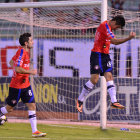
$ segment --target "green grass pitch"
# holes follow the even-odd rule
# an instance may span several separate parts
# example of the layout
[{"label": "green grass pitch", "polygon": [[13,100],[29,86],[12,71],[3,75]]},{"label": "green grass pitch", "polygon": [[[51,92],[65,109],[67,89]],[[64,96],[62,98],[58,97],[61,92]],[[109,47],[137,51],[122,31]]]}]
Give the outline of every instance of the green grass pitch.
[{"label": "green grass pitch", "polygon": [[105,130],[102,130],[98,127],[91,126],[75,125],[52,125],[51,124],[47,125],[38,124],[38,129],[43,132],[47,132],[47,136],[42,138],[32,138],[30,124],[26,123],[8,123],[8,122],[3,125],[0,126],[0,140],[30,140],[34,139],[41,140],[81,140],[140,140],[140,129],[134,130],[129,131],[131,132],[123,131],[119,131],[119,128],[113,128]]}]

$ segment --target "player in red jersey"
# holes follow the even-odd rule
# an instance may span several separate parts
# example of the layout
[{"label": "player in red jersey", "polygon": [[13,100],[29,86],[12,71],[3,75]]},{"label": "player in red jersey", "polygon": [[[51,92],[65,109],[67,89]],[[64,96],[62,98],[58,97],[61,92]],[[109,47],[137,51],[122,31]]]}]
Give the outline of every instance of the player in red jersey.
[{"label": "player in red jersey", "polygon": [[12,68],[13,66],[13,74],[11,82],[9,88],[9,95],[6,100],[7,104],[5,107],[0,108],[0,116],[8,113],[12,111],[13,111],[13,109],[17,104],[20,99],[21,99],[23,103],[25,103],[28,108],[28,112],[29,118],[31,124],[32,132],[32,136],[35,137],[41,137],[46,136],[46,133],[43,133],[37,130],[36,110],[36,108],[34,96],[29,80],[29,75],[35,75],[37,74],[37,70],[35,69],[30,69],[30,63],[29,52],[33,47],[33,40],[30,33],[25,33],[21,35],[20,34],[19,42],[21,45],[21,46],[18,50],[15,56],[11,59],[10,64]]},{"label": "player in red jersey", "polygon": [[111,20],[102,22],[97,29],[95,36],[94,45],[93,49],[91,50],[90,63],[90,71],[91,77],[88,82],[84,85],[81,93],[78,98],[77,103],[77,110],[80,112],[82,112],[83,102],[85,98],[88,94],[93,89],[94,85],[98,82],[99,78],[99,74],[100,75],[104,76],[107,82],[107,90],[110,96],[111,100],[111,107],[120,109],[124,109],[125,107],[118,102],[116,98],[116,91],[115,86],[113,80],[112,71],[112,67],[111,60],[109,54],[110,43],[117,45],[125,42],[134,38],[136,34],[134,32],[130,32],[130,34],[127,38],[121,39],[117,39],[113,33],[112,34],[112,30],[114,30],[118,28],[123,28],[121,27],[125,26],[125,20],[123,16],[119,15],[117,16],[116,16]]}]

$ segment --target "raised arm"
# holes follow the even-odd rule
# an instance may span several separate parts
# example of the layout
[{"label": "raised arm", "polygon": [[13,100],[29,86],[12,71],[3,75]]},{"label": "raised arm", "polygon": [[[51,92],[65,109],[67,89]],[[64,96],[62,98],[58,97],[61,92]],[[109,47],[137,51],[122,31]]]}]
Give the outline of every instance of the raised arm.
[{"label": "raised arm", "polygon": [[111,39],[111,43],[117,45],[121,44],[129,40],[130,40],[136,36],[136,33],[134,32],[130,32],[130,34],[127,38],[121,39],[113,38]]}]

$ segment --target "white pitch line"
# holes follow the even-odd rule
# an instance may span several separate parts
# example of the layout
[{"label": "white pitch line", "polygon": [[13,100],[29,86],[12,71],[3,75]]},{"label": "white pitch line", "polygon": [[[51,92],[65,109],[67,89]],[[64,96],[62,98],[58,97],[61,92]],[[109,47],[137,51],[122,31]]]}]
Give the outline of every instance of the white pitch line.
[{"label": "white pitch line", "polygon": [[[47,124],[47,126],[61,127],[64,128],[72,128],[77,129],[77,128],[81,130],[89,130],[90,129],[91,130],[95,128],[90,127],[92,128],[81,127],[83,128],[75,126],[64,125],[62,124],[63,125],[55,124],[57,125],[53,124]],[[140,132],[135,131],[131,131],[131,129],[128,131],[117,130],[113,129],[107,128],[107,130],[117,131],[122,132],[127,132],[136,133],[140,133]]]},{"label": "white pitch line", "polygon": [[132,131],[131,129],[128,131],[119,130],[111,129],[107,129],[109,130],[121,132],[132,133],[140,133],[140,132],[136,131]]},{"label": "white pitch line", "polygon": [[[85,129],[91,129],[92,131],[92,127],[90,128],[88,128],[84,127],[86,128],[82,127],[82,128],[74,126],[70,126],[66,125],[67,126],[63,125],[61,125],[57,124],[59,125],[55,124],[57,125],[51,124],[47,124],[47,126],[62,127],[63,128],[73,128],[78,129],[76,128],[81,129],[87,130]],[[94,129],[94,128],[93,127],[93,129]]]}]

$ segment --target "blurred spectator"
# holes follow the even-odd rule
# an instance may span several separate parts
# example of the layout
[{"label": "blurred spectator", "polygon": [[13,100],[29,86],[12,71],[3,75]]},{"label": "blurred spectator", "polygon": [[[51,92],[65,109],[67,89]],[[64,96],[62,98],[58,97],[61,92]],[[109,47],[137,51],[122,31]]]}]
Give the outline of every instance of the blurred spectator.
[{"label": "blurred spectator", "polygon": [[[38,0],[15,0],[15,2],[38,2]],[[7,0],[5,1],[9,1],[11,0]]]},{"label": "blurred spectator", "polygon": [[[24,15],[22,16],[29,14],[29,8],[21,8],[19,11],[19,13],[21,9],[21,15]],[[32,2],[37,2],[39,0],[15,0],[15,2],[29,2],[34,1]],[[34,13],[36,13],[37,9],[38,8],[34,8]]]},{"label": "blurred spectator", "polygon": [[90,22],[91,22],[91,18],[90,18],[88,13],[84,13],[84,16],[82,20],[83,27],[85,27],[85,29],[82,29],[82,34],[88,33],[87,32],[86,26],[87,27],[88,27]]},{"label": "blurred spectator", "polygon": [[101,12],[99,8],[97,7],[96,6],[93,10],[93,14],[92,19],[93,23],[98,23],[96,22],[100,23],[101,21]]},{"label": "blurred spectator", "polygon": [[25,2],[37,2],[39,0],[22,0]]},{"label": "blurred spectator", "polygon": [[101,13],[99,8],[97,7],[96,6],[93,10],[93,14],[84,13],[84,17],[82,21],[83,22],[83,26],[87,27],[90,26],[91,28],[91,26],[94,28],[84,29],[82,31],[82,33],[86,33],[84,32],[94,34],[96,31],[96,27],[101,21]]},{"label": "blurred spectator", "polygon": [[112,7],[113,8],[120,10],[123,10],[124,0],[110,0]]},{"label": "blurred spectator", "polygon": [[[67,23],[70,24],[68,23],[73,24],[74,27],[78,27],[81,23],[82,17],[80,14],[80,10],[77,8],[67,11],[68,12],[67,15]],[[79,34],[81,31],[81,29],[70,29],[67,31],[71,34],[76,35],[74,34]]]},{"label": "blurred spectator", "polygon": [[63,24],[65,23],[65,19],[66,15],[63,10],[59,10],[56,15],[57,17],[56,18],[56,22]]},{"label": "blurred spectator", "polygon": [[[95,26],[101,22],[101,12],[99,8],[97,7],[96,6],[93,10],[92,22],[93,26]],[[91,29],[90,28],[90,33],[92,33],[92,34],[96,32],[96,27]]]},{"label": "blurred spectator", "polygon": [[24,0],[15,0],[15,2],[24,2]]},{"label": "blurred spectator", "polygon": [[[33,1],[34,2],[38,2],[38,0],[15,0],[15,2],[29,2]],[[6,3],[10,2],[10,0],[5,0],[5,4]]]},{"label": "blurred spectator", "polygon": [[74,12],[73,19],[74,19],[73,23],[75,24],[80,23],[80,22],[82,18],[80,14],[80,10],[77,8],[73,10],[75,11]]}]

